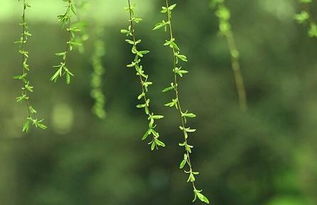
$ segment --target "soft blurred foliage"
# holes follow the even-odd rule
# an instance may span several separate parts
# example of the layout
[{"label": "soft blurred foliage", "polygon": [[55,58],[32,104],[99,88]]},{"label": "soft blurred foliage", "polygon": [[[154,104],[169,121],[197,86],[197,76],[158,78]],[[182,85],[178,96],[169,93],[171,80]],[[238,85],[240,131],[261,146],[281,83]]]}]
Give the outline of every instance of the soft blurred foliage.
[{"label": "soft blurred foliage", "polygon": [[[90,0],[84,19],[88,19],[90,36],[84,53],[73,53],[70,60],[75,77],[71,85],[67,86],[64,82],[51,83],[49,79],[58,60],[53,54],[63,49],[67,37],[56,21],[56,15],[63,12],[63,0],[32,0],[29,21],[33,36],[30,42],[30,62],[32,69],[31,80],[35,87],[33,102],[49,128],[45,131],[33,129],[30,134],[21,136],[21,128],[25,113],[25,106],[14,102],[21,85],[11,77],[20,73],[20,61],[14,41],[18,38],[20,30],[18,25],[21,8],[17,1],[1,0],[0,15],[0,82],[0,205],[85,205],[89,204],[130,205],[191,204],[192,195],[190,186],[185,183],[186,177],[178,168],[178,163],[182,158],[182,149],[177,145],[181,140],[176,112],[162,106],[170,98],[159,91],[168,85],[172,77],[170,53],[162,45],[165,38],[164,33],[151,31],[153,25],[163,17],[159,12],[163,0],[137,1],[138,13],[145,19],[137,28],[137,33],[143,40],[143,46],[152,52],[145,57],[144,65],[154,83],[151,92],[155,110],[166,116],[159,124],[162,138],[168,146],[152,154],[147,145],[140,140],[147,126],[143,111],[135,108],[139,85],[132,70],[128,70],[125,66],[132,58],[120,30],[127,25],[127,14],[123,9],[126,1],[108,0]],[[194,166],[201,174],[198,182],[214,205],[317,205],[317,166],[316,162],[317,106],[317,40],[308,38],[305,28],[295,23],[293,17],[299,8],[295,0],[228,0],[228,5],[232,12],[232,24],[241,53],[241,64],[247,87],[250,108],[246,114],[239,111],[227,47],[224,39],[217,34],[217,20],[209,6],[208,0],[177,0],[178,6],[175,12],[175,33],[184,52],[190,59],[188,66],[190,73],[181,83],[181,96],[184,104],[199,116],[190,123],[199,130],[190,140],[195,146],[193,157]],[[94,33],[100,26],[104,26],[104,38],[106,47],[104,89],[107,99],[106,109],[108,114],[106,120],[99,120],[91,114],[92,101],[90,95],[91,58]]]}]

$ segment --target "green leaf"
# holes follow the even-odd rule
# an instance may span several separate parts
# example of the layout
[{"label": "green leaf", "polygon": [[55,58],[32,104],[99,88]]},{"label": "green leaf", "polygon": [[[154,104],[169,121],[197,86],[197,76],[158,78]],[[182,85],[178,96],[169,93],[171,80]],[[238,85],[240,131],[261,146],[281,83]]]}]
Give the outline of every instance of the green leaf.
[{"label": "green leaf", "polygon": [[138,23],[142,21],[143,19],[139,17],[132,17],[132,21],[135,21],[133,22]]},{"label": "green leaf", "polygon": [[13,79],[20,80],[25,79],[25,78],[27,75],[27,73],[25,73],[21,75],[14,76]]},{"label": "green leaf", "polygon": [[140,108],[145,108],[146,106],[145,102],[144,104],[139,104],[135,107]]},{"label": "green leaf", "polygon": [[308,33],[310,37],[317,37],[317,25],[315,23],[311,23],[310,26]]},{"label": "green leaf", "polygon": [[29,106],[29,109],[30,113],[35,114],[38,112],[31,106]]},{"label": "green leaf", "polygon": [[169,5],[168,10],[172,11],[176,6],[178,4],[174,4],[170,6]]},{"label": "green leaf", "polygon": [[145,93],[143,92],[136,98],[139,100],[141,100],[144,96],[145,98]]},{"label": "green leaf", "polygon": [[16,100],[18,102],[25,101],[23,100],[28,100],[29,98],[27,95],[23,94],[22,95],[17,97]]},{"label": "green leaf", "polygon": [[[153,129],[153,126],[148,126],[152,128],[148,130],[150,130],[150,134],[153,134],[154,137],[157,138],[159,137],[159,133]],[[154,127],[155,127],[155,126],[154,125]]]},{"label": "green leaf", "polygon": [[161,12],[161,13],[165,13],[170,12],[176,7],[176,4],[172,4],[174,5],[170,5],[169,7],[164,7],[163,5]]},{"label": "green leaf", "polygon": [[120,32],[120,33],[124,34],[128,36],[132,34],[131,33],[129,30],[125,29],[121,29]]},{"label": "green leaf", "polygon": [[189,176],[187,180],[187,182],[195,182],[196,179],[195,178],[194,174],[191,172],[190,171]]},{"label": "green leaf", "polygon": [[188,158],[187,154],[184,154],[184,157],[179,166],[180,169],[183,169],[187,162],[187,158]]},{"label": "green leaf", "polygon": [[41,123],[38,123],[37,126],[38,127],[42,129],[47,129],[47,126]]},{"label": "green leaf", "polygon": [[149,51],[148,50],[144,50],[142,51],[137,51],[136,53],[139,57],[143,57],[144,55],[149,53]]},{"label": "green leaf", "polygon": [[188,61],[186,56],[184,55],[182,55],[177,52],[176,54],[175,52],[175,56],[179,59],[185,62],[187,62]]},{"label": "green leaf", "polygon": [[135,45],[135,42],[129,39],[126,39],[125,41],[130,44],[133,45]]},{"label": "green leaf", "polygon": [[164,93],[172,90],[176,88],[176,86],[174,86],[174,83],[171,83],[171,86],[168,87],[163,89],[162,92]]},{"label": "green leaf", "polygon": [[190,133],[192,133],[196,131],[196,129],[193,129],[189,127],[188,128],[184,128],[183,126],[178,127],[180,128],[180,130]]},{"label": "green leaf", "polygon": [[168,88],[164,88],[162,91],[163,93],[166,92],[170,91],[174,89],[173,87],[166,87]]},{"label": "green leaf", "polygon": [[32,123],[35,127],[43,129],[46,129],[48,127],[41,122],[45,121],[42,119],[43,120],[34,119],[30,117],[28,118],[31,122],[32,120]]},{"label": "green leaf", "polygon": [[194,189],[194,197],[193,202],[195,202],[197,198],[201,201],[207,204],[208,204],[210,203],[207,197],[205,196],[201,193],[203,191],[201,190]]},{"label": "green leaf", "polygon": [[68,73],[66,73],[66,83],[69,84],[70,84],[71,80],[71,75]]},{"label": "green leaf", "polygon": [[56,82],[59,76],[60,77],[62,74],[62,69],[58,69],[53,75],[50,79],[52,81]]},{"label": "green leaf", "polygon": [[194,147],[193,146],[188,144],[186,140],[185,142],[181,143],[179,143],[179,146],[184,147],[186,148],[184,149],[190,153],[193,152],[190,150]]},{"label": "green leaf", "polygon": [[65,56],[67,52],[65,51],[63,52],[55,53],[56,56],[60,56],[64,57]]},{"label": "green leaf", "polygon": [[186,70],[184,70],[180,67],[176,67],[176,69],[175,67],[173,71],[175,71],[173,72],[179,75],[181,77],[183,77],[183,75],[188,73],[188,71]]},{"label": "green leaf", "polygon": [[157,138],[156,137],[155,142],[158,146],[165,147],[166,146],[165,143],[164,143]]},{"label": "green leaf", "polygon": [[183,113],[181,113],[182,117],[193,118],[197,117],[196,116],[194,113],[190,113],[187,111]]},{"label": "green leaf", "polygon": [[151,148],[152,152],[156,147],[156,145],[155,141],[152,141],[151,144]]},{"label": "green leaf", "polygon": [[30,92],[33,92],[33,85],[32,87],[28,81],[24,86],[24,90],[26,90]]},{"label": "green leaf", "polygon": [[170,107],[174,107],[174,105],[176,109],[177,107],[178,102],[177,98],[173,99],[172,100],[172,101],[168,103],[165,104],[165,106]]},{"label": "green leaf", "polygon": [[157,30],[167,26],[170,22],[166,22],[164,19],[162,22],[158,23],[154,26],[153,30]]},{"label": "green leaf", "polygon": [[302,24],[306,22],[310,17],[309,13],[306,11],[301,11],[301,12],[295,15],[295,20],[300,24]]},{"label": "green leaf", "polygon": [[164,118],[164,116],[162,115],[151,115],[150,118],[156,120],[158,120]]},{"label": "green leaf", "polygon": [[201,193],[197,192],[197,196],[199,200],[207,204],[209,204],[210,203],[208,198]]},{"label": "green leaf", "polygon": [[142,140],[148,139],[147,138],[150,134],[150,132],[151,134],[150,129],[146,131],[142,138]]},{"label": "green leaf", "polygon": [[23,132],[27,133],[29,130],[30,126],[30,122],[28,119],[23,125],[22,132]]}]

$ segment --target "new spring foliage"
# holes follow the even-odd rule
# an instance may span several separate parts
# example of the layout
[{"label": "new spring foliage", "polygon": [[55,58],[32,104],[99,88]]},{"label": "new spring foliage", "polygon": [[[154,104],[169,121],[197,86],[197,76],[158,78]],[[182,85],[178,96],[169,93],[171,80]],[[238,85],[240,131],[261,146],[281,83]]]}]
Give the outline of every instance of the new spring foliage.
[{"label": "new spring foliage", "polygon": [[66,9],[64,13],[65,14],[58,15],[58,19],[59,21],[65,29],[68,34],[68,41],[66,42],[66,46],[65,50],[61,52],[55,53],[55,55],[61,58],[61,60],[59,64],[55,66],[54,65],[55,71],[51,78],[51,81],[56,82],[59,78],[64,77],[65,77],[67,84],[70,84],[71,80],[71,79],[74,75],[69,68],[67,62],[68,56],[70,52],[74,49],[74,47],[80,48],[82,46],[81,35],[80,36],[81,29],[75,24],[72,23],[72,19],[77,16],[76,9],[76,7],[73,0],[62,0],[64,1],[66,5]]},{"label": "new spring foliage", "polygon": [[173,62],[172,66],[172,70],[174,78],[169,87],[165,88],[163,91],[164,93],[173,91],[174,95],[170,102],[169,102],[164,105],[171,108],[175,108],[178,112],[181,123],[179,128],[183,135],[183,141],[178,145],[184,148],[184,153],[183,158],[179,164],[179,168],[183,170],[188,176],[187,182],[191,183],[193,190],[194,196],[193,203],[198,199],[204,203],[209,204],[209,200],[206,196],[202,194],[202,190],[198,189],[196,185],[196,178],[199,173],[200,172],[194,171],[191,160],[191,155],[193,146],[189,144],[188,138],[190,134],[197,130],[189,127],[188,127],[187,123],[188,119],[195,118],[196,116],[195,114],[182,108],[179,92],[179,83],[178,85],[179,78],[183,78],[188,72],[187,70],[183,68],[181,64],[187,62],[187,57],[183,54],[174,37],[172,21],[172,13],[176,6],[176,4],[170,5],[168,0],[165,0],[165,6],[162,7],[161,13],[166,14],[166,19],[156,24],[153,30],[163,29],[168,32],[168,38],[163,45],[167,47],[171,50]]},{"label": "new spring foliage", "polygon": [[29,29],[26,19],[27,9],[31,7],[27,0],[22,0],[24,1],[19,0],[23,5],[22,20],[20,24],[19,24],[22,28],[22,32],[19,40],[14,43],[19,44],[19,53],[22,58],[21,66],[22,70],[20,75],[15,76],[14,79],[20,80],[23,85],[21,89],[21,95],[16,98],[17,102],[21,102],[25,103],[27,111],[27,117],[22,129],[23,132],[28,132],[31,125],[38,128],[43,129],[48,128],[43,123],[43,119],[37,119],[37,112],[35,108],[31,105],[30,94],[33,93],[34,88],[31,83],[29,79],[30,71],[31,69],[28,62],[29,60],[29,52],[27,49],[27,44],[30,37],[32,36]]},{"label": "new spring foliage", "polygon": [[135,31],[135,25],[141,22],[142,18],[135,16],[135,7],[131,5],[131,1],[128,0],[128,6],[126,9],[129,13],[129,25],[127,29],[122,29],[121,32],[127,36],[126,42],[131,46],[131,52],[134,56],[133,61],[126,66],[129,68],[134,68],[135,70],[141,86],[141,92],[137,98],[141,103],[137,105],[137,108],[144,109],[146,115],[148,120],[148,128],[141,140],[145,140],[151,137],[151,139],[149,143],[152,151],[161,147],[165,147],[165,144],[159,139],[160,135],[155,128],[157,127],[156,120],[162,119],[164,117],[161,115],[155,114],[151,111],[150,106],[150,100],[148,96],[149,87],[153,83],[149,81],[149,77],[146,73],[141,63],[143,56],[150,52],[147,50],[139,50],[139,44],[141,43],[141,39],[137,39]]},{"label": "new spring foliage", "polygon": [[295,16],[296,21],[300,24],[304,24],[304,25],[308,26],[308,36],[313,38],[317,38],[317,25],[316,21],[312,18],[312,14],[310,10],[310,7],[312,3],[312,0],[298,0],[300,4],[302,4],[303,7],[301,11],[297,14]]},{"label": "new spring foliage", "polygon": [[241,72],[239,56],[240,56],[239,51],[237,47],[232,29],[232,27],[230,23],[231,14],[229,9],[227,8],[225,4],[225,0],[211,0],[211,6],[215,9],[215,13],[219,20],[219,33],[226,38],[231,58],[231,61],[234,78],[238,97],[241,110],[245,111],[247,108],[247,98],[246,91],[244,83],[244,80]]}]

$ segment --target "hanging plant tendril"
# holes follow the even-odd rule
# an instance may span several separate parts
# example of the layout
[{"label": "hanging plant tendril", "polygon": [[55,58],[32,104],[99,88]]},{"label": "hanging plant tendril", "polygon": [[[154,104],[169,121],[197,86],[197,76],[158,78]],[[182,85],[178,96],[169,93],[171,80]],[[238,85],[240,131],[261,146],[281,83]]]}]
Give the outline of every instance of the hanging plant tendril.
[{"label": "hanging plant tendril", "polygon": [[92,62],[93,72],[91,78],[91,96],[94,100],[94,104],[92,108],[92,112],[98,117],[103,120],[106,116],[106,112],[104,108],[105,104],[105,96],[102,91],[102,79],[105,72],[105,69],[102,63],[102,59],[105,54],[104,43],[101,39],[100,35],[99,33],[98,38],[95,42],[94,47],[94,52],[92,58]]},{"label": "hanging plant tendril", "polygon": [[211,4],[214,9],[215,7],[215,13],[219,20],[219,29],[220,35],[224,36],[226,38],[231,58],[231,62],[234,79],[238,97],[239,101],[239,104],[242,111],[246,111],[247,109],[247,99],[246,90],[245,88],[243,76],[241,72],[240,63],[240,54],[236,44],[233,32],[231,27],[232,27],[230,23],[230,15],[231,17],[230,10],[226,7],[225,2],[225,0],[211,0]]},{"label": "hanging plant tendril", "polygon": [[188,143],[189,134],[194,132],[197,130],[187,126],[187,118],[194,118],[197,116],[195,114],[190,112],[187,110],[185,111],[181,105],[179,92],[178,77],[183,78],[182,77],[189,72],[180,66],[180,62],[188,62],[187,57],[181,53],[180,47],[177,45],[176,40],[174,36],[172,22],[172,12],[176,5],[177,4],[170,5],[168,0],[165,0],[165,6],[162,7],[161,13],[166,14],[167,19],[160,22],[156,24],[153,30],[156,30],[164,28],[169,34],[169,39],[165,41],[164,46],[168,47],[172,50],[173,62],[173,69],[174,79],[170,86],[164,89],[163,90],[164,94],[166,92],[174,91],[175,96],[171,101],[165,104],[165,106],[173,108],[174,107],[178,111],[181,123],[180,127],[179,127],[183,134],[184,140],[179,146],[184,147],[185,151],[183,157],[183,159],[180,163],[179,168],[183,170],[188,176],[187,182],[190,182],[192,185],[194,196],[193,202],[195,202],[197,198],[204,203],[209,204],[209,200],[206,196],[202,194],[202,190],[196,188],[196,178],[199,172],[193,170],[191,159],[191,155],[193,146]]},{"label": "hanging plant tendril", "polygon": [[144,109],[146,115],[148,119],[148,128],[141,140],[146,140],[150,135],[152,139],[149,143],[152,151],[161,147],[165,147],[165,144],[159,139],[160,137],[159,133],[156,130],[157,125],[156,124],[156,120],[162,119],[165,116],[154,114],[150,109],[150,100],[148,97],[148,89],[152,82],[148,80],[149,76],[145,72],[142,65],[141,66],[141,61],[144,56],[150,52],[147,50],[138,50],[138,46],[141,42],[141,40],[136,38],[135,29],[135,25],[142,21],[142,18],[135,16],[135,9],[132,5],[130,0],[128,0],[128,6],[126,9],[129,13],[129,25],[127,29],[122,29],[120,32],[124,34],[129,38],[125,41],[132,47],[131,50],[132,54],[135,55],[134,60],[126,67],[131,68],[135,68],[136,74],[138,76],[141,87],[141,94],[137,98],[138,100],[142,100],[142,103],[137,105],[137,108]]},{"label": "hanging plant tendril", "polygon": [[71,51],[76,47],[79,49],[82,47],[82,43],[79,36],[80,36],[81,29],[77,26],[72,24],[72,18],[76,16],[77,16],[76,9],[76,7],[73,1],[74,0],[62,0],[67,3],[66,4],[66,10],[64,14],[60,15],[58,15],[58,19],[61,24],[65,27],[67,32],[68,32],[68,40],[66,43],[66,47],[64,51],[57,53],[55,53],[55,55],[61,58],[63,58],[62,59],[59,65],[53,66],[56,70],[54,74],[51,77],[51,81],[56,82],[59,78],[64,77],[65,77],[67,85],[71,83],[71,79],[74,75],[70,70],[67,63],[68,56]]},{"label": "hanging plant tendril", "polygon": [[[19,75],[13,78],[21,81],[23,85],[21,89],[21,95],[16,98],[17,102],[24,102],[26,106],[27,112],[27,116],[26,120],[23,125],[22,130],[24,132],[28,132],[31,126],[42,129],[48,128],[43,123],[44,119],[37,119],[37,112],[35,108],[31,105],[30,94],[33,93],[34,89],[29,79],[29,75],[31,69],[28,63],[29,59],[29,51],[27,50],[27,46],[28,40],[32,35],[30,32],[26,19],[26,12],[29,7],[31,7],[27,0],[22,0],[23,7],[22,18],[22,22],[19,24],[22,28],[22,32],[19,40],[14,43],[19,44],[19,54],[21,55],[22,59],[21,65],[22,69],[22,73]],[[21,0],[18,1],[21,2]]]}]

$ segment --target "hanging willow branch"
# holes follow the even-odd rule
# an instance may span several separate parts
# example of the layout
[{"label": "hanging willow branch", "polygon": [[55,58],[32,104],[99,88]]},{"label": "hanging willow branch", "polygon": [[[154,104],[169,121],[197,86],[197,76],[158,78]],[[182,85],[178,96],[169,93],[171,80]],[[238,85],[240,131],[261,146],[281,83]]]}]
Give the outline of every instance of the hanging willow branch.
[{"label": "hanging willow branch", "polygon": [[37,116],[37,112],[35,108],[31,105],[30,96],[31,93],[33,93],[34,88],[31,84],[29,78],[30,69],[31,69],[28,63],[29,59],[29,52],[27,49],[28,38],[32,36],[29,30],[29,28],[26,19],[26,12],[29,7],[31,7],[27,0],[23,0],[22,3],[23,4],[22,21],[19,25],[22,27],[22,32],[19,40],[14,43],[19,44],[19,52],[22,58],[21,66],[22,68],[22,73],[19,75],[14,77],[14,79],[20,80],[23,84],[22,88],[21,89],[21,95],[16,98],[18,103],[19,102],[23,102],[26,104],[27,112],[27,117],[22,129],[23,132],[28,132],[30,128],[31,125],[38,128],[43,129],[47,129],[46,125],[43,124],[43,119],[38,120]]},{"label": "hanging willow branch", "polygon": [[141,66],[141,61],[145,54],[147,54],[150,52],[147,50],[138,50],[138,46],[142,41],[136,37],[135,29],[135,25],[142,21],[142,18],[135,16],[135,8],[131,5],[131,1],[128,0],[128,6],[127,10],[129,13],[129,25],[127,29],[122,29],[121,32],[127,36],[126,42],[131,45],[131,54],[135,55],[134,60],[126,67],[131,68],[135,68],[136,74],[138,76],[141,87],[141,94],[136,98],[142,101],[142,103],[137,105],[137,108],[144,109],[145,113],[148,118],[148,129],[142,138],[142,140],[146,140],[149,136],[153,137],[149,143],[152,151],[161,147],[165,147],[165,145],[159,138],[160,136],[156,129],[157,126],[155,121],[163,118],[163,116],[155,114],[150,110],[150,100],[148,97],[148,87],[153,84],[149,80],[149,76],[145,72],[142,65]]},{"label": "hanging willow branch", "polygon": [[312,0],[298,0],[302,5],[303,7],[301,11],[297,14],[295,16],[296,21],[300,24],[305,24],[309,26],[308,33],[309,37],[316,38],[317,38],[317,24],[312,17],[312,14],[310,10],[310,7],[312,3]]},{"label": "hanging willow branch", "polygon": [[97,40],[95,41],[94,48],[94,52],[92,58],[93,74],[92,72],[91,80],[90,85],[91,83],[91,96],[94,100],[94,104],[92,108],[92,112],[98,117],[103,120],[106,116],[106,112],[104,108],[105,104],[105,95],[103,94],[102,87],[103,78],[105,71],[105,69],[102,63],[102,59],[105,54],[104,42],[101,38],[101,34],[97,33]]},{"label": "hanging willow branch", "polygon": [[234,76],[235,84],[239,100],[239,103],[241,110],[246,111],[247,109],[247,98],[246,91],[243,78],[241,71],[240,65],[240,61],[239,56],[240,56],[239,51],[236,44],[233,32],[231,26],[230,22],[230,18],[231,16],[230,11],[226,6],[224,0],[211,0],[211,4],[216,10],[216,16],[218,17],[219,21],[219,28],[220,34],[226,38],[228,46],[230,52],[232,68]]},{"label": "hanging willow branch", "polygon": [[166,14],[167,19],[160,22],[161,23],[156,24],[153,30],[157,30],[163,28],[169,33],[169,39],[165,41],[164,45],[170,48],[172,52],[173,62],[173,69],[174,79],[170,86],[164,89],[163,92],[167,92],[174,91],[174,98],[169,102],[164,105],[168,107],[175,108],[179,114],[181,124],[178,128],[183,132],[184,141],[178,145],[185,149],[183,159],[178,167],[183,170],[188,176],[187,182],[191,183],[193,188],[194,196],[193,202],[195,202],[197,198],[204,203],[209,204],[208,198],[202,194],[202,190],[198,189],[196,186],[196,178],[199,172],[193,170],[191,159],[191,155],[193,146],[188,143],[189,134],[194,132],[197,130],[187,126],[187,120],[190,118],[194,118],[197,116],[195,114],[190,112],[187,110],[185,111],[181,105],[179,90],[178,80],[189,72],[181,67],[181,62],[186,62],[188,61],[186,56],[182,54],[180,49],[176,42],[173,31],[172,16],[172,12],[176,5],[177,4],[170,5],[169,0],[165,0],[165,6],[162,7],[161,13]]},{"label": "hanging willow branch", "polygon": [[61,24],[65,27],[67,32],[68,32],[68,41],[67,41],[65,50],[61,52],[57,53],[55,53],[55,55],[61,57],[62,59],[59,65],[53,66],[56,70],[54,74],[52,75],[51,80],[51,81],[56,82],[58,78],[65,77],[66,79],[67,84],[70,84],[71,79],[74,75],[70,70],[68,67],[67,62],[68,57],[69,53],[73,50],[74,47],[80,48],[82,45],[81,38],[76,37],[80,34],[81,30],[78,26],[74,25],[73,26],[72,19],[73,17],[77,16],[76,9],[76,7],[73,1],[74,0],[62,0],[67,3],[66,4],[66,10],[64,14],[58,16],[58,19]]}]

